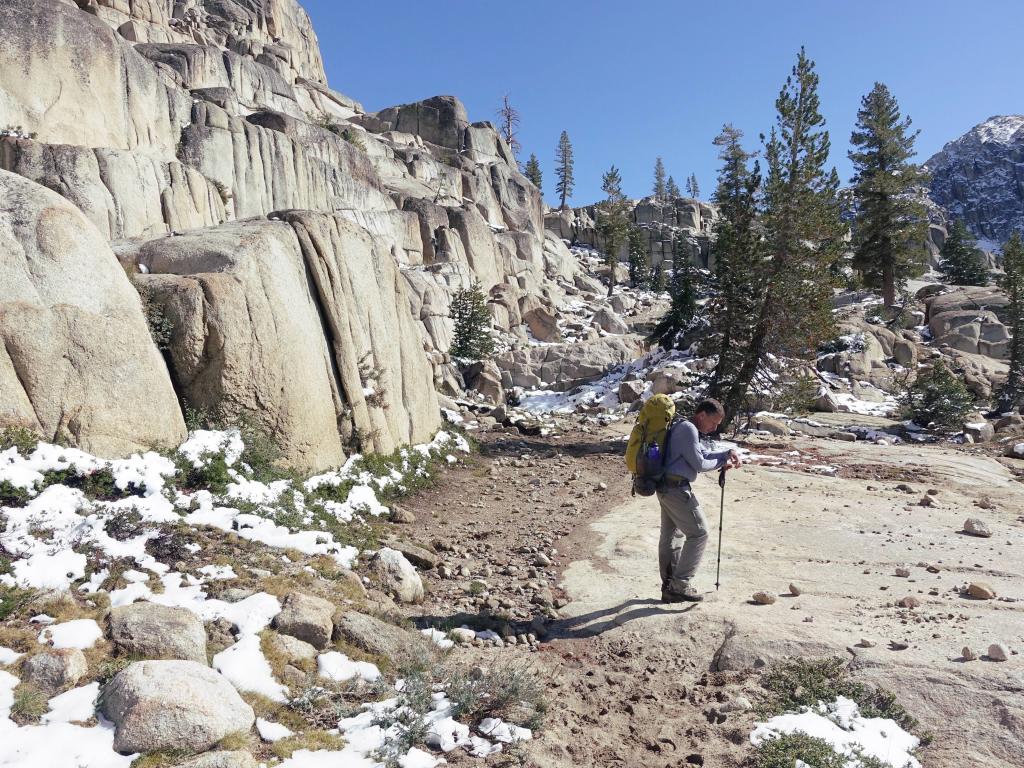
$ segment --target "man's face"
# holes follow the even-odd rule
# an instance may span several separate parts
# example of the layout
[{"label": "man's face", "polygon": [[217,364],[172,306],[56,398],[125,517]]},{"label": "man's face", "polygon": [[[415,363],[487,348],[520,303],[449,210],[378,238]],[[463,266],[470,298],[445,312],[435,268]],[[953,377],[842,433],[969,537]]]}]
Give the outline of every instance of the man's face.
[{"label": "man's face", "polygon": [[703,412],[698,412],[694,418],[694,422],[701,434],[710,434],[718,431],[718,429],[723,419],[722,415]]}]

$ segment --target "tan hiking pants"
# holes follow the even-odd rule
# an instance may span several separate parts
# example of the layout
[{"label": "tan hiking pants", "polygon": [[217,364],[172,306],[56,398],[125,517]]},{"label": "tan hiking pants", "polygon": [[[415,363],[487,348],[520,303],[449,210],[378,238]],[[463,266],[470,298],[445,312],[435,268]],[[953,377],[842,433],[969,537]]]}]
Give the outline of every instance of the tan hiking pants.
[{"label": "tan hiking pants", "polygon": [[708,537],[706,520],[698,502],[691,489],[684,487],[676,487],[658,491],[657,496],[661,509],[661,532],[659,546],[659,565],[664,589],[680,592],[687,586],[695,573],[702,558]]}]

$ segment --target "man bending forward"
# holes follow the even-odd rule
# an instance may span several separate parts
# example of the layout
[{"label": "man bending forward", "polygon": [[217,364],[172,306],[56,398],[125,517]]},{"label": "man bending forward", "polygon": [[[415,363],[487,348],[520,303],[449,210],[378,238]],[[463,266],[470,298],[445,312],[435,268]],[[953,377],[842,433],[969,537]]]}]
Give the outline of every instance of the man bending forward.
[{"label": "man bending forward", "polygon": [[666,602],[699,601],[703,598],[690,583],[702,558],[707,540],[707,525],[699,504],[690,486],[699,473],[740,466],[739,454],[735,451],[709,452],[701,446],[700,435],[716,432],[725,415],[722,405],[715,399],[705,399],[698,404],[691,419],[677,423],[672,429],[666,449],[665,478],[659,486],[657,494],[661,509],[661,532],[659,548],[659,563],[662,580],[662,600]]}]

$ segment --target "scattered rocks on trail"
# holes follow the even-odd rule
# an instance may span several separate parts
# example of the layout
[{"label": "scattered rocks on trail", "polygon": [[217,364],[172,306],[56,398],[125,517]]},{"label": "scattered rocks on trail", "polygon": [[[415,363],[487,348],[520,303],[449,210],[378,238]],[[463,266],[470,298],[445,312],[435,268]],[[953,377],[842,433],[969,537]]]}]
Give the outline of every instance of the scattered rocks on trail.
[{"label": "scattered rocks on trail", "polygon": [[861,648],[873,648],[878,644],[873,639],[867,638],[862,638],[858,644]]},{"label": "scattered rocks on trail", "polygon": [[389,547],[399,552],[416,567],[428,570],[435,568],[441,563],[441,559],[438,555],[424,547],[401,540],[396,539],[388,542]]},{"label": "scattered rocks on trail", "polygon": [[298,592],[292,592],[285,597],[281,612],[275,617],[273,625],[280,633],[297,638],[321,650],[330,644],[334,628],[333,616],[337,608],[327,600]]},{"label": "scattered rocks on trail", "polygon": [[961,658],[965,661],[975,661],[978,657],[977,655],[969,646],[964,646],[961,652]]},{"label": "scattered rocks on trail", "polygon": [[145,602],[138,602],[130,605],[116,607],[111,610],[109,618],[111,639],[121,654],[151,659],[172,659],[192,661],[207,665],[207,637],[203,622],[192,612],[185,608],[171,607]]},{"label": "scattered rocks on trail", "polygon": [[979,537],[988,538],[992,536],[991,530],[986,522],[979,518],[967,518],[963,525],[963,532],[970,535]]},{"label": "scattered rocks on trail", "polygon": [[116,727],[113,749],[123,753],[180,750],[197,752],[209,749],[226,736],[240,731],[248,732],[255,720],[254,712],[225,678],[212,669],[191,661],[144,661],[132,664],[117,674],[104,689],[100,704],[103,713]]},{"label": "scattered rocks on trail", "polygon": [[920,606],[921,604],[920,600],[913,596],[907,596],[898,601],[897,606],[908,609],[914,609]]},{"label": "scattered rocks on trail", "polygon": [[422,601],[424,596],[424,588],[421,578],[415,568],[402,553],[394,549],[385,547],[380,550],[370,562],[370,568],[380,581],[385,591],[393,593],[397,600],[403,603],[417,603]]},{"label": "scattered rocks on trail", "polygon": [[411,524],[415,523],[417,518],[414,513],[404,507],[396,505],[391,508],[390,521],[399,524]]},{"label": "scattered rocks on trail", "polygon": [[972,598],[982,600],[989,600],[993,599],[997,596],[995,591],[991,586],[984,582],[970,582],[963,593]]},{"label": "scattered rocks on trail", "polygon": [[897,567],[895,570],[895,576],[903,578],[908,578],[911,573],[909,569],[902,567]]},{"label": "scattered rocks on trail", "polygon": [[73,686],[87,674],[88,670],[87,660],[80,649],[55,649],[42,652],[31,657],[24,662],[22,672],[25,681],[34,685],[46,692],[56,692],[63,688]]},{"label": "scattered rocks on trail", "polygon": [[760,605],[770,605],[775,603],[777,599],[775,595],[765,591],[757,591],[752,597],[753,602]]},{"label": "scattered rocks on trail", "polygon": [[994,643],[989,646],[987,655],[990,660],[997,661],[1008,661],[1010,656],[1010,652],[1006,645],[1002,643]]}]

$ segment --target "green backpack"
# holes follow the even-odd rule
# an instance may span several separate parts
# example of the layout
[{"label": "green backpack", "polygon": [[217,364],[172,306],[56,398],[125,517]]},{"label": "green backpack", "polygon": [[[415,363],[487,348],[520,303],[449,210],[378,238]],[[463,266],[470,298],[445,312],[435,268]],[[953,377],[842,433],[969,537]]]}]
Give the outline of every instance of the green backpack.
[{"label": "green backpack", "polygon": [[637,421],[630,434],[625,454],[625,461],[627,468],[633,475],[633,495],[649,496],[653,495],[664,476],[667,443],[675,417],[676,407],[671,398],[663,394],[655,394],[645,402],[638,415]]}]

